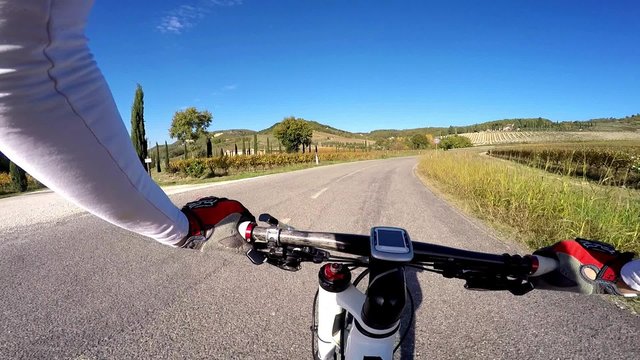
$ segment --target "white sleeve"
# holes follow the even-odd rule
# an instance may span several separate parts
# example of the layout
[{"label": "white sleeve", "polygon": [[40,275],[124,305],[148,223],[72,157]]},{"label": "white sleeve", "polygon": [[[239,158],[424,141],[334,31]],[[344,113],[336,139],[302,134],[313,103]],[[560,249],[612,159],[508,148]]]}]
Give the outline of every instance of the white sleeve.
[{"label": "white sleeve", "polygon": [[88,48],[84,28],[93,1],[79,0],[22,0],[18,1],[0,1],[0,150],[13,161],[45,185],[88,211],[118,226],[152,238],[168,245],[177,244],[188,232],[188,220],[146,173],[136,154],[127,131],[120,117],[109,89]]}]

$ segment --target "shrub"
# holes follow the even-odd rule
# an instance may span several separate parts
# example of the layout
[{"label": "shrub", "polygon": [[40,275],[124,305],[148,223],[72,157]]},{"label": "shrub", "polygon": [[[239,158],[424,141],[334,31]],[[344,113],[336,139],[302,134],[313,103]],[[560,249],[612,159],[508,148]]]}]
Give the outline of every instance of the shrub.
[{"label": "shrub", "polygon": [[220,156],[217,160],[217,167],[223,170],[224,173],[227,174],[230,167],[229,156],[225,155],[224,156]]},{"label": "shrub", "polygon": [[25,171],[11,161],[10,166],[10,172],[14,189],[16,191],[23,192],[27,190],[28,184],[26,175]]},{"label": "shrub", "polygon": [[[280,167],[298,164],[311,163],[315,161],[315,153],[273,153],[271,154],[229,156],[225,155],[214,158],[205,158],[171,161],[167,167],[167,171],[171,173],[175,173],[179,172],[185,175],[196,177],[201,177],[208,169],[211,174],[215,174],[215,170],[220,170],[227,174],[229,170],[240,171],[269,169],[275,167]],[[320,161],[350,161],[388,158],[387,152],[350,152],[331,152],[318,154]]]},{"label": "shrub", "polygon": [[188,161],[188,162],[185,168],[185,171],[187,175],[193,177],[198,178],[204,175],[205,171],[207,167],[204,160],[200,159],[193,159],[192,161]]},{"label": "shrub", "polygon": [[456,148],[472,147],[473,145],[470,139],[466,137],[462,136],[455,135],[453,136],[448,136],[442,139],[440,143],[440,147],[445,150]]},{"label": "shrub", "polygon": [[0,188],[8,187],[10,186],[12,182],[11,177],[8,173],[0,173]]},{"label": "shrub", "polygon": [[189,160],[178,160],[176,161],[172,161],[170,162],[168,168],[167,166],[167,171],[171,173],[177,173],[179,172],[186,175],[186,168],[189,163]]}]

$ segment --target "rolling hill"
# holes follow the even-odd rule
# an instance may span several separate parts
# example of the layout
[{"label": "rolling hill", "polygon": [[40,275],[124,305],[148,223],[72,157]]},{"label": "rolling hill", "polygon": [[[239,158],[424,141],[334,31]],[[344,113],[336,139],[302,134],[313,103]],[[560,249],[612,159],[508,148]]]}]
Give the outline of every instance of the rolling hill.
[{"label": "rolling hill", "polygon": [[[552,138],[564,139],[573,138],[609,138],[615,134],[605,135],[601,133],[612,132],[620,133],[625,132],[640,133],[640,113],[622,118],[603,118],[580,121],[554,121],[543,118],[517,118],[488,121],[471,125],[442,127],[425,127],[410,129],[385,129],[375,130],[365,133],[356,133],[343,130],[315,121],[305,120],[311,127],[313,131],[313,142],[325,146],[334,146],[338,144],[346,144],[383,143],[390,139],[407,138],[417,134],[431,134],[435,136],[442,136],[452,134],[464,134],[476,140],[475,144],[489,144],[509,142],[510,139],[521,141],[534,142]],[[209,131],[208,135],[212,140],[215,149],[222,148],[226,150],[233,149],[235,145],[241,150],[243,138],[248,147],[253,143],[253,135],[257,134],[259,148],[264,148],[268,142],[273,147],[277,147],[277,140],[272,133],[278,122],[263,130],[235,129]],[[183,146],[177,142],[169,145],[170,156],[174,157],[183,154]],[[520,129],[521,135],[514,133],[501,135],[501,130],[508,126],[514,130]],[[196,147],[200,153],[205,150],[205,138],[198,140]],[[493,132],[493,135],[478,135],[485,132]],[[153,154],[155,146],[148,151]],[[547,135],[538,134],[544,131]],[[575,132],[581,132],[585,135],[580,135]],[[592,132],[592,136],[586,135]]]}]

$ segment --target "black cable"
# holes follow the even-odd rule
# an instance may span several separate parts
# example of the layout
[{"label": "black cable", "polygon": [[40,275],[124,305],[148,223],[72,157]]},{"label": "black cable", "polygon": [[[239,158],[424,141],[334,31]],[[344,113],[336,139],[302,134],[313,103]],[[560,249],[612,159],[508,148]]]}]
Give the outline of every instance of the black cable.
[{"label": "black cable", "polygon": [[363,272],[359,274],[353,282],[354,287],[358,285],[361,280],[367,275],[369,274],[369,270],[367,267]]},{"label": "black cable", "polygon": [[333,261],[330,259],[347,259],[351,261],[355,261],[360,259],[358,259],[353,257],[339,256],[329,254],[329,260],[326,261]]},{"label": "black cable", "polygon": [[330,263],[355,264],[353,265],[363,266],[367,266],[367,263],[362,262],[357,259],[351,258],[335,258],[331,257],[327,259],[326,258],[325,262]]},{"label": "black cable", "polygon": [[[353,318],[349,313],[344,310],[343,311],[344,314],[342,328],[340,334],[340,354],[341,360],[345,360],[344,353],[344,349],[345,341],[344,337],[346,328],[350,317]],[[367,267],[363,272],[359,274],[353,282],[353,286],[357,286],[360,281],[369,273],[369,269]]]},{"label": "black cable", "polygon": [[316,358],[315,341],[317,331],[316,326],[316,321],[315,317],[317,301],[319,293],[319,290],[317,290],[314,297],[312,309],[312,325],[311,329],[312,339],[311,338],[312,343],[311,347],[312,351],[312,356],[314,359]]},{"label": "black cable", "polygon": [[333,263],[350,264],[359,264],[355,262],[354,263],[353,259],[329,259],[325,262],[329,263]]},{"label": "black cable", "polygon": [[319,295],[319,290],[317,290],[314,296],[313,304],[312,309],[312,324],[311,328],[312,334],[312,345],[311,347],[314,360],[316,357],[315,341],[317,340],[327,344],[331,343],[322,339],[321,339],[317,333],[316,314],[318,297]]},{"label": "black cable", "polygon": [[408,264],[405,266],[407,266],[425,271],[431,272],[434,273],[441,274],[444,272],[441,270],[437,270],[425,267],[421,265],[412,264]]}]

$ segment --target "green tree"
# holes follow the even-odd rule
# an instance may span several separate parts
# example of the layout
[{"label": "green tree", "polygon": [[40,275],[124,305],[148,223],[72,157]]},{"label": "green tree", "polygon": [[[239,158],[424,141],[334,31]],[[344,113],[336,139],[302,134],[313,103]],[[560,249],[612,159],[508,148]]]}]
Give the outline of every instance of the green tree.
[{"label": "green tree", "polygon": [[131,112],[131,140],[138,156],[142,164],[146,166],[144,161],[148,155],[147,146],[147,141],[145,133],[144,118],[144,95],[143,90],[140,84],[137,84]]},{"label": "green tree", "polygon": [[15,190],[19,192],[23,192],[27,190],[28,184],[26,175],[25,171],[14,163],[10,162],[9,168],[13,186]]},{"label": "green tree", "polygon": [[257,155],[258,153],[258,143],[257,134],[254,134],[254,155]]},{"label": "green tree", "polygon": [[156,157],[155,161],[156,163],[156,169],[159,174],[161,172],[160,159],[160,155],[159,146],[157,142],[156,143]]},{"label": "green tree", "polygon": [[211,141],[209,137],[207,137],[206,144],[206,156],[207,158],[211,158],[212,156],[213,148],[212,150],[212,145]]},{"label": "green tree", "polygon": [[167,142],[165,140],[165,156],[164,160],[165,170],[168,169],[169,165],[169,151]]},{"label": "green tree", "polygon": [[439,145],[442,149],[447,150],[454,148],[458,148],[469,147],[473,146],[473,145],[470,139],[464,136],[453,135],[455,136],[448,136],[442,139]]},{"label": "green tree", "polygon": [[271,152],[270,142],[268,136],[267,139],[266,152],[270,154]]},{"label": "green tree", "polygon": [[410,145],[412,149],[423,149],[428,147],[429,143],[427,137],[421,134],[415,134],[409,138]]},{"label": "green tree", "polygon": [[182,111],[178,111],[174,114],[169,132],[171,138],[176,138],[181,141],[191,140],[195,142],[201,135],[203,135],[210,124],[213,118],[212,114],[208,110],[199,111],[194,107],[190,107]]},{"label": "green tree", "polygon": [[310,145],[313,131],[310,125],[305,120],[292,117],[286,118],[275,127],[274,134],[286,148],[287,152],[297,152],[301,145]]}]

